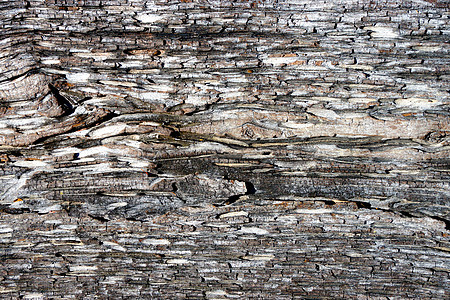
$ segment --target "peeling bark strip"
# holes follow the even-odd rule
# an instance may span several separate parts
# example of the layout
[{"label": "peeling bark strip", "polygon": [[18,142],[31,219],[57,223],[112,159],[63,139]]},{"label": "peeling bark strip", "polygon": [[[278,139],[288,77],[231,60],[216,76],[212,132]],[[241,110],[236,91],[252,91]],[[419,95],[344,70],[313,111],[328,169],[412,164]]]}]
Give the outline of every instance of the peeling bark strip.
[{"label": "peeling bark strip", "polygon": [[3,0],[0,8],[0,299],[144,299],[155,298],[226,299],[230,298],[301,299],[448,299],[450,295],[450,218],[449,25],[448,3],[441,1],[267,1]]}]

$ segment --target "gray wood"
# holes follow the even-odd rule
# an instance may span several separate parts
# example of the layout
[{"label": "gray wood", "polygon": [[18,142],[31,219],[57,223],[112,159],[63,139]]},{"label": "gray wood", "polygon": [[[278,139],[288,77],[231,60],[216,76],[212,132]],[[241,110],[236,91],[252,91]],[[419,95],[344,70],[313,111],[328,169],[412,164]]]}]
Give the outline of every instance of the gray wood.
[{"label": "gray wood", "polygon": [[231,298],[298,299],[448,299],[450,295],[449,106],[449,5],[443,1],[276,1],[0,0],[0,297],[7,299],[134,299],[161,298],[226,299]]}]

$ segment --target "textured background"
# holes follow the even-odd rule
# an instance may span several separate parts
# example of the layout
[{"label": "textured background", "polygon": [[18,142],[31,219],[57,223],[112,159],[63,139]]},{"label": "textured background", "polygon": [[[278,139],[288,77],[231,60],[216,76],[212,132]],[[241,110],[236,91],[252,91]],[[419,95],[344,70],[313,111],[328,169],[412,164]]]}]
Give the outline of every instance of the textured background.
[{"label": "textured background", "polygon": [[449,6],[446,1],[280,1],[0,0],[0,298],[34,299],[204,298],[208,299],[259,298],[449,299],[450,235]]}]

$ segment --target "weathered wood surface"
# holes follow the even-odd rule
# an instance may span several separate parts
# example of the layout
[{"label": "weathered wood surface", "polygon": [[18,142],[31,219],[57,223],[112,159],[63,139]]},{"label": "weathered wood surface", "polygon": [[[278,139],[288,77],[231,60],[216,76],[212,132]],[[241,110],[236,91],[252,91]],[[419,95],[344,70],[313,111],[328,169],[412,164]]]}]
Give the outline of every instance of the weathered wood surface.
[{"label": "weathered wood surface", "polygon": [[446,299],[450,298],[449,103],[449,6],[445,1],[273,1],[1,0],[0,63],[0,298],[44,299],[233,298],[289,299],[294,298]]}]

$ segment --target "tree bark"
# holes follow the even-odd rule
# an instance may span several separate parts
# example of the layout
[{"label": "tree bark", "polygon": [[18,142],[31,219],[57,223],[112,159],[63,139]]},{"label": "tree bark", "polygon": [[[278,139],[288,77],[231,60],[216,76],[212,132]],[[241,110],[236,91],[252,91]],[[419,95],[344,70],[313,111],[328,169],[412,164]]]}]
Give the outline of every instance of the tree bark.
[{"label": "tree bark", "polygon": [[450,294],[449,107],[448,3],[441,1],[268,1],[10,0],[2,2],[0,42],[0,263],[0,296],[6,298],[40,299],[243,298],[284,299],[299,298],[448,299]]}]

